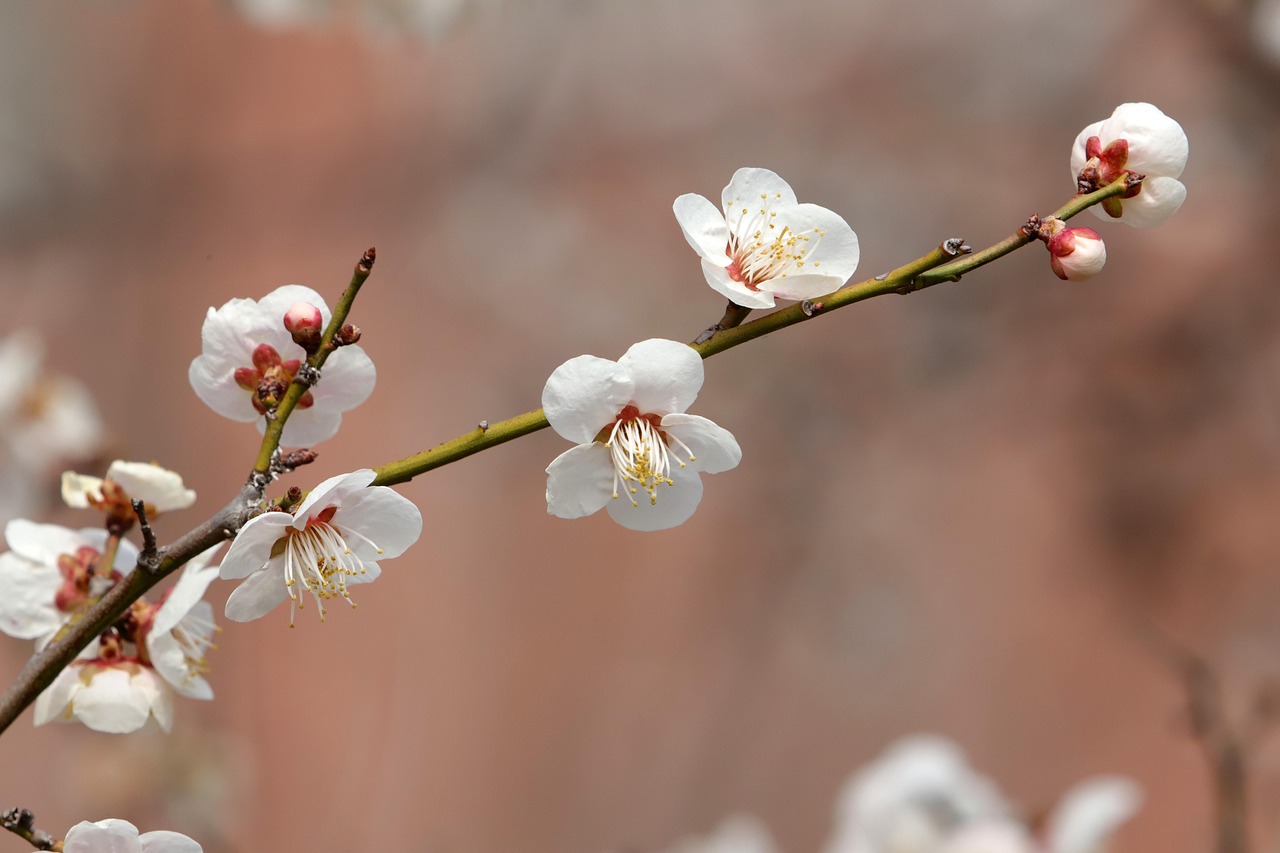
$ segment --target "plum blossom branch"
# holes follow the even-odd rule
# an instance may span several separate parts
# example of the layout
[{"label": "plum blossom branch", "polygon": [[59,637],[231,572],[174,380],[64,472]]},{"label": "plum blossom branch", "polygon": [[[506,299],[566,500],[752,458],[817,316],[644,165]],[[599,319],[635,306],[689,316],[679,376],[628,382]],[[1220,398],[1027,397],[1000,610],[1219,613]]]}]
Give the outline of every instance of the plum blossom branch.
[{"label": "plum blossom branch", "polygon": [[[704,359],[754,339],[854,303],[890,293],[906,294],[946,281],[955,281],[961,275],[995,260],[1033,241],[1036,237],[1020,230],[1009,238],[972,255],[960,239],[949,239],[932,251],[886,274],[844,287],[834,293],[816,300],[805,300],[744,323],[746,311],[731,303],[723,319],[699,335],[691,345]],[[548,421],[540,409],[481,427],[414,455],[376,467],[374,485],[392,485],[409,481],[418,475],[547,427]],[[1104,200],[1127,192],[1130,186],[1123,178],[1095,192],[1074,197],[1052,214],[1065,220]]]},{"label": "plum blossom branch", "polygon": [[29,809],[13,808],[0,814],[0,826],[29,842],[34,849],[46,851],[55,850],[62,850],[62,843],[48,833],[34,826],[34,815]]},{"label": "plum blossom branch", "polygon": [[336,304],[329,323],[322,334],[317,349],[307,360],[303,368],[299,369],[267,424],[254,469],[254,473],[262,477],[269,476],[273,471],[273,465],[288,418],[311,385],[318,381],[320,368],[337,345],[354,342],[359,339],[359,331],[352,327],[346,327],[346,319],[362,286],[369,276],[376,258],[376,250],[371,247],[362,256],[355,266],[351,280]]}]

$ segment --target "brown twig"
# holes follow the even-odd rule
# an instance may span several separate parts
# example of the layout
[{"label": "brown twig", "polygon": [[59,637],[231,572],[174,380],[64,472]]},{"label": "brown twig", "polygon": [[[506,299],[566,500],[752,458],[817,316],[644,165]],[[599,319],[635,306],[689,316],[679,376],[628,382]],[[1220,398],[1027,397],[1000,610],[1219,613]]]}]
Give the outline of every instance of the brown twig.
[{"label": "brown twig", "polygon": [[62,851],[62,842],[46,832],[34,827],[34,816],[31,810],[16,808],[0,813],[0,826],[28,841],[36,850],[49,851]]}]

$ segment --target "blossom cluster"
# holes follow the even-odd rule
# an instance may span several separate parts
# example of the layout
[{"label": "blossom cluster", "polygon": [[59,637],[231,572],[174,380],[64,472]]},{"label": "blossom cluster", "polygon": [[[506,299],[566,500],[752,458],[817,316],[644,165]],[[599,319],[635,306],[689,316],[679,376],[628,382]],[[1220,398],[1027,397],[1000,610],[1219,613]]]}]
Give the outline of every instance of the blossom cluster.
[{"label": "blossom cluster", "polygon": [[[1044,823],[1025,820],[1002,794],[997,785],[974,770],[957,744],[934,735],[916,735],[892,744],[879,759],[851,775],[838,799],[833,827],[823,853],[1105,853],[1112,835],[1139,810],[1143,796],[1135,782],[1120,776],[1101,776],[1078,783],[1063,796]],[[666,853],[774,853],[778,849],[766,826],[754,817],[739,814],[728,819],[709,836],[688,839],[669,849]]]}]

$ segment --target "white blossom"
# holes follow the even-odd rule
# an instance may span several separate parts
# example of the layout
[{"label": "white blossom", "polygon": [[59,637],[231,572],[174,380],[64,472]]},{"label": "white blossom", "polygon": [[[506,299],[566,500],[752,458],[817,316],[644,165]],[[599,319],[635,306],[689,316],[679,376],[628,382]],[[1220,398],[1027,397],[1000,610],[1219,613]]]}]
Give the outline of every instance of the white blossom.
[{"label": "white blossom", "polygon": [[648,531],[664,529],[681,524],[691,516],[700,501],[703,488],[698,472],[717,473],[737,466],[742,452],[731,433],[706,418],[684,413],[700,391],[704,376],[701,357],[685,343],[653,338],[633,345],[617,362],[586,355],[570,359],[555,370],[544,387],[542,402],[549,423],[559,435],[578,444],[555,459],[546,470],[548,512],[562,518],[580,518],[607,506],[613,519],[629,529]]},{"label": "white blossom", "polygon": [[[189,381],[198,396],[217,413],[240,422],[258,421],[259,432],[265,431],[265,414],[278,403],[307,355],[284,325],[284,319],[296,302],[307,302],[320,309],[326,325],[332,316],[321,295],[302,285],[285,285],[257,301],[250,299],[232,299],[218,309],[209,308],[202,330],[203,353],[190,364]],[[338,431],[343,414],[369,397],[377,377],[373,362],[358,345],[347,345],[330,354],[323,367],[321,380],[304,394],[286,424],[281,443],[291,446],[310,446],[330,438]]]},{"label": "white blossom", "polygon": [[120,540],[113,565],[114,575],[101,573],[99,564],[108,535],[102,528],[74,530],[51,524],[40,524],[17,518],[5,526],[5,539],[10,550],[0,555],[0,630],[17,638],[39,640],[42,646],[90,597],[100,594],[112,584],[112,578],[123,577],[133,570],[138,554],[137,548],[127,540]]},{"label": "white blossom", "polygon": [[[180,474],[151,463],[116,460],[109,467],[105,477],[101,479],[68,471],[62,474],[62,496],[66,504],[74,509],[101,505],[112,497],[124,501],[124,508],[132,512],[127,501],[131,499],[144,501],[148,513],[152,514],[190,507],[195,501],[197,493],[185,487]],[[117,486],[120,492],[109,486],[104,497],[104,480]]]},{"label": "white blossom", "polygon": [[214,621],[212,606],[202,598],[210,583],[219,576],[219,568],[208,564],[214,552],[222,546],[218,545],[187,562],[179,579],[152,613],[150,623],[142,626],[147,661],[180,695],[197,699],[213,699],[212,689],[203,676],[209,669],[205,653],[214,646],[213,639],[218,629]]},{"label": "white blossom", "polygon": [[727,818],[709,835],[686,838],[667,849],[664,853],[775,853],[777,847],[767,827],[758,819],[749,815],[741,814]]},{"label": "white blossom", "polygon": [[95,655],[77,659],[59,673],[52,684],[36,699],[33,718],[37,726],[50,722],[80,722],[94,730],[109,733],[129,733],[142,728],[152,716],[164,731],[169,731],[172,724],[173,707],[171,690],[152,668],[131,657],[113,657],[108,659]]},{"label": "white blossom", "polygon": [[739,168],[722,194],[722,211],[702,195],[686,194],[676,199],[672,208],[687,241],[701,258],[704,275],[709,285],[734,303],[749,308],[773,308],[776,297],[792,300],[810,299],[838,290],[856,270],[860,255],[857,236],[843,218],[828,209],[812,204],[799,204],[790,186],[772,171],[756,168]]},{"label": "white blossom", "polygon": [[138,828],[127,821],[116,819],[106,819],[92,823],[85,821],[78,824],[69,830],[63,842],[63,853],[202,853],[202,846],[185,835],[169,831],[154,831],[140,834]]},{"label": "white blossom", "polygon": [[1146,178],[1132,196],[1113,197],[1090,209],[1102,219],[1115,218],[1133,227],[1150,227],[1161,223],[1180,207],[1186,197],[1186,187],[1178,180],[1186,166],[1189,148],[1186,134],[1177,122],[1149,103],[1128,103],[1118,106],[1108,119],[1090,124],[1081,131],[1073,145],[1071,165],[1074,180],[1088,164],[1098,168],[1099,186],[1112,183],[1127,172],[1142,174]]},{"label": "white blossom", "polygon": [[324,601],[339,597],[354,606],[347,589],[350,585],[374,581],[380,574],[379,560],[399,556],[421,536],[422,516],[414,504],[388,487],[370,487],[375,475],[372,470],[364,469],[328,479],[313,489],[293,512],[271,511],[255,517],[243,526],[220,565],[222,579],[245,579],[226,601],[226,616],[235,621],[248,621],[261,617],[287,599],[291,601],[291,625],[296,609],[303,607],[306,593],[314,598],[323,621],[326,613]]},{"label": "white blossom", "polygon": [[838,802],[835,827],[825,853],[1105,853],[1113,833],[1138,810],[1142,794],[1133,781],[1111,775],[1084,781],[1071,789],[1054,809],[1043,832],[1033,831],[1008,805],[994,783],[973,770],[958,747],[941,737],[914,735],[891,746],[882,757],[850,778]]},{"label": "white blossom", "polygon": [[1061,279],[1075,281],[1088,279],[1102,270],[1106,261],[1106,247],[1101,237],[1095,229],[1084,227],[1069,227],[1061,220],[1055,217],[1047,217],[1042,224],[1040,236],[1045,242],[1050,255],[1051,270]]}]

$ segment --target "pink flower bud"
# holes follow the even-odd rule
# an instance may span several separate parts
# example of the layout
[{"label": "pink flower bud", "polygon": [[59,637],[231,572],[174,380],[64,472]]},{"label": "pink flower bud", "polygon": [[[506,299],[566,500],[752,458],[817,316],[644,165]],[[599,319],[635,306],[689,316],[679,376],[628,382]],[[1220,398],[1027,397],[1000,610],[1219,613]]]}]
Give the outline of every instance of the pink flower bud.
[{"label": "pink flower bud", "polygon": [[1075,281],[1087,279],[1101,271],[1106,261],[1105,245],[1099,234],[1094,230],[1086,227],[1067,227],[1061,220],[1051,217],[1042,224],[1040,237],[1045,241],[1050,255],[1051,268],[1060,279]]},{"label": "pink flower bud", "polygon": [[321,311],[315,306],[307,302],[300,301],[293,304],[283,318],[284,326],[291,334],[294,341],[309,353],[313,353],[319,344],[322,335],[323,321]]}]

